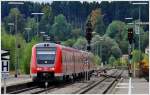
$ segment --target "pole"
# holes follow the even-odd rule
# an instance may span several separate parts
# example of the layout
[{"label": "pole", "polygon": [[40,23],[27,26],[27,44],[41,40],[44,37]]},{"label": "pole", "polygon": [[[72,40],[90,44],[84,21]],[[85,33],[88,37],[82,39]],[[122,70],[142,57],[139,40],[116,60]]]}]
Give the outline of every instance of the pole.
[{"label": "pole", "polygon": [[102,47],[100,44],[100,56],[102,60],[102,49],[101,51]]},{"label": "pole", "polygon": [[89,60],[88,62],[89,56],[89,52],[87,58],[88,58],[87,61],[87,80],[89,80]]},{"label": "pole", "polygon": [[28,43],[29,41],[29,29],[28,31]]},{"label": "pole", "polygon": [[10,35],[11,33],[11,24],[10,26]]},{"label": "pole", "polygon": [[[139,29],[138,27],[139,35],[139,53],[141,51],[140,46],[140,21],[141,13],[141,9],[139,5]],[[140,60],[140,53],[139,55],[139,62]]]},{"label": "pole", "polygon": [[49,93],[48,92],[47,88],[48,84],[47,80],[45,83],[45,87],[46,91],[45,94]]},{"label": "pole", "polygon": [[132,73],[131,68],[132,70],[131,64],[131,60],[132,52],[131,54],[133,46],[132,44],[133,44],[132,42],[130,45],[129,43],[128,51],[129,55],[128,60],[128,64],[129,76],[130,78],[132,75]]},{"label": "pole", "polygon": [[17,37],[17,17],[16,15],[15,22],[15,28],[16,40],[16,47],[15,45],[16,49],[16,63],[15,68],[16,74],[15,72],[15,77],[18,77],[18,53],[17,44],[18,46]]},{"label": "pole", "polygon": [[38,29],[39,31],[38,26],[39,26],[38,23],[38,14],[37,17],[37,37],[38,35]]},{"label": "pole", "polygon": [[6,94],[6,75],[4,75],[4,94]]},{"label": "pole", "polygon": [[97,45],[97,49],[96,53],[98,56],[98,43]]}]

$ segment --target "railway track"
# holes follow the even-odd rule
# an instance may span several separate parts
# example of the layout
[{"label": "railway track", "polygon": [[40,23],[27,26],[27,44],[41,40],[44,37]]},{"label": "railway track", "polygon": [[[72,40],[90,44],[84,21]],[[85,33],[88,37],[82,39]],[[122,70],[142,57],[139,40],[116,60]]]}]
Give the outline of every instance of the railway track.
[{"label": "railway track", "polygon": [[[27,82],[27,83],[18,84],[9,86],[7,86],[7,92],[5,93],[15,94],[25,90],[32,89],[36,88],[35,87],[35,83],[31,82]],[[2,86],[1,88],[1,92],[3,95],[4,91],[4,88]]]},{"label": "railway track", "polygon": [[[31,82],[29,83],[23,84],[12,86],[7,88],[7,93],[10,94],[32,94],[47,93],[48,91],[52,91],[56,89],[61,88],[74,84],[76,82],[66,82],[62,83],[58,84],[60,83],[56,83],[50,84],[45,90],[45,87],[40,87],[35,84],[36,83]],[[89,86],[93,84],[94,82],[93,80],[93,82],[89,84]],[[98,82],[100,82],[106,79],[104,78],[100,81]],[[97,83],[95,80],[96,83],[94,84],[98,84]]]},{"label": "railway track", "polygon": [[[123,71],[119,72],[117,70],[115,71],[111,74],[110,73],[111,76],[106,76],[101,79],[98,81],[93,83],[92,85],[90,84],[85,87],[84,87],[79,90],[72,93],[73,94],[103,94],[107,93],[108,91],[115,82],[116,81],[118,80],[119,77],[120,79],[122,72]],[[99,85],[102,84],[101,88],[99,88],[100,90],[100,92],[98,93],[97,92],[96,90],[95,93],[91,93],[93,92],[90,90],[92,90]],[[110,81],[108,86],[108,83],[107,86],[104,86],[105,82],[109,80]],[[114,76],[113,78],[112,76],[113,74]]]},{"label": "railway track", "polygon": [[[38,94],[46,92],[45,93],[48,91],[53,90],[57,88],[61,88],[69,85],[71,85],[75,82],[71,82],[71,80],[68,81],[59,83],[50,83],[46,89],[44,86],[43,84],[43,86],[39,86],[36,84],[32,82],[33,83],[28,83],[24,84],[16,85],[9,87],[8,88],[10,89],[7,89],[7,94]],[[19,85],[24,86],[20,88],[19,86],[21,86]]]}]

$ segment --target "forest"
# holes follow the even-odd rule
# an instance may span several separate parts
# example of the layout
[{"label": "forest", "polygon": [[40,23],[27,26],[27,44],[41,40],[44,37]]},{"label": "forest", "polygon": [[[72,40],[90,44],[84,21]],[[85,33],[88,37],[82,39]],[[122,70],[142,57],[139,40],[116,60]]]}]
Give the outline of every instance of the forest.
[{"label": "forest", "polygon": [[[54,1],[50,3],[46,2],[41,3],[37,2],[24,1],[24,5],[11,5],[6,1],[2,1],[1,4],[1,45],[2,49],[6,49],[10,50],[10,57],[11,55],[10,64],[10,68],[12,71],[15,69],[15,65],[17,60],[17,54],[19,58],[19,67],[21,73],[29,73],[30,62],[32,46],[37,43],[45,41],[45,36],[40,32],[43,32],[50,37],[50,42],[59,43],[63,45],[75,48],[82,50],[86,50],[87,42],[85,36],[85,26],[88,20],[91,20],[93,31],[92,33],[93,35],[91,43],[92,47],[91,53],[92,51],[95,56],[95,62],[98,66],[103,62],[104,64],[117,65],[126,64],[127,60],[122,61],[121,56],[128,53],[128,44],[127,29],[130,27],[135,28],[135,26],[127,24],[130,22],[139,22],[139,6],[141,11],[141,15],[140,22],[149,22],[149,4],[140,6],[132,5],[130,1],[114,1],[110,2],[106,1],[102,1],[101,3],[97,2],[89,2],[83,1],[85,2],[75,1]],[[140,31],[140,35],[134,33],[134,40],[133,61],[138,62],[144,59],[148,56],[145,52],[145,48],[149,47],[149,28],[147,24],[139,26]],[[42,12],[43,15],[34,16],[32,13]],[[126,20],[127,17],[132,17],[132,20]],[[16,48],[16,41],[18,42],[19,48]],[[140,60],[138,57],[139,53],[142,56]],[[140,37],[140,50],[139,50],[139,35]],[[16,24],[17,26],[17,34],[16,31]],[[31,30],[27,30],[28,27]],[[9,24],[12,23],[12,25]]]}]

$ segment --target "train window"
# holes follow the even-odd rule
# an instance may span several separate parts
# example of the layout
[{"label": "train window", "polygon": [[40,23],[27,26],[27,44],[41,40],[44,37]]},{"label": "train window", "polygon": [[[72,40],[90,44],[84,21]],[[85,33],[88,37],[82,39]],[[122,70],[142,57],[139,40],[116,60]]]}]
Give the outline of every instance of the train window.
[{"label": "train window", "polygon": [[37,50],[37,63],[40,64],[54,64],[56,52],[56,48],[53,47],[47,48],[38,47]]},{"label": "train window", "polygon": [[62,63],[64,63],[64,56],[65,58],[64,53],[62,50],[62,55],[63,53],[62,58]]},{"label": "train window", "polygon": [[66,52],[66,65],[68,62],[68,54]]},{"label": "train window", "polygon": [[55,58],[55,52],[42,52],[44,51],[40,52],[42,51],[37,51],[37,59],[42,60],[54,60]]},{"label": "train window", "polygon": [[37,47],[36,50],[39,51],[56,51],[56,47]]}]

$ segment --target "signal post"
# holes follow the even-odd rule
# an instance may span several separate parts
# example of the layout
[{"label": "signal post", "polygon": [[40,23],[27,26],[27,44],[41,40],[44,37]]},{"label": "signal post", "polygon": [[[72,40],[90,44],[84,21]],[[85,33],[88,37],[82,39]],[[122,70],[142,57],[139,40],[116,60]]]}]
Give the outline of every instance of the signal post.
[{"label": "signal post", "polygon": [[[90,44],[91,44],[92,37],[92,33],[93,29],[92,31],[92,25],[90,20],[88,20],[88,22],[86,24],[86,35],[85,36],[88,43],[87,47],[87,51],[90,52],[91,48]],[[88,72],[89,68],[89,62],[87,62],[87,65],[88,69],[85,75],[86,80],[89,80],[89,76]],[[87,59],[87,61],[88,61],[88,60]]]},{"label": "signal post", "polygon": [[133,28],[128,28],[128,39],[129,43],[128,50],[128,69],[129,77],[133,76],[132,75],[132,73],[131,68],[132,70],[131,65],[132,54],[133,44],[133,40],[134,42],[133,35]]}]

